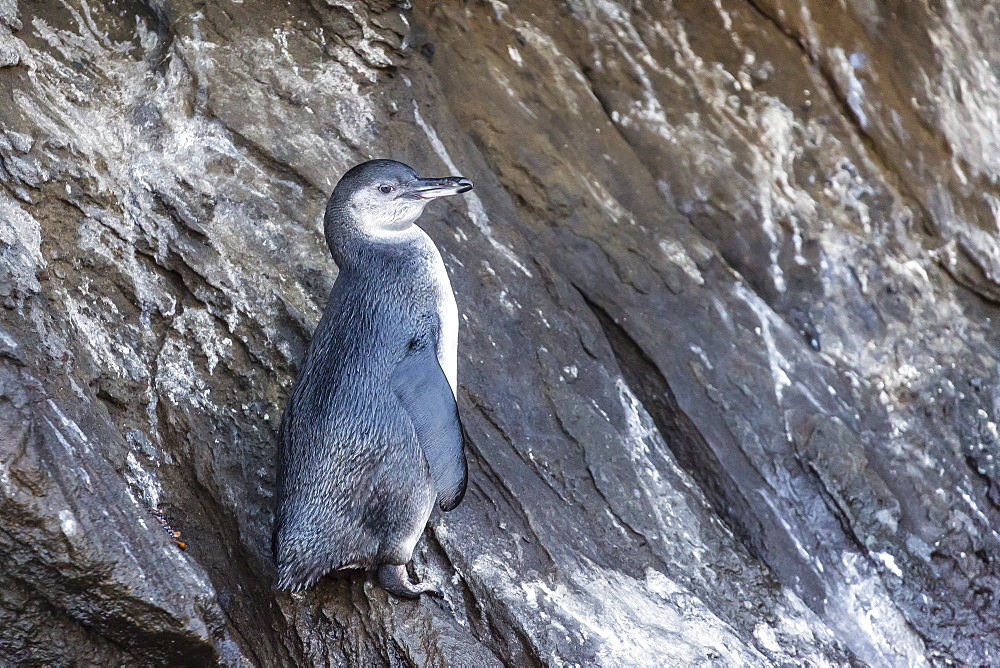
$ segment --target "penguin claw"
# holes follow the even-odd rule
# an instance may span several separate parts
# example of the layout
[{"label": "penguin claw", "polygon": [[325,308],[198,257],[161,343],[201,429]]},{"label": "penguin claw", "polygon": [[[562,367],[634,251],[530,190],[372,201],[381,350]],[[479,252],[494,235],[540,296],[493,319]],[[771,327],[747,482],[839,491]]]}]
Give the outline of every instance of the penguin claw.
[{"label": "penguin claw", "polygon": [[380,586],[389,593],[402,598],[411,599],[418,599],[421,594],[426,594],[438,598],[443,598],[443,593],[432,584],[420,582],[415,584],[410,584],[405,565],[383,564],[378,568],[377,575]]},{"label": "penguin claw", "polygon": [[437,587],[429,583],[419,583],[417,586],[421,588],[423,593],[438,599],[444,599],[444,593]]}]

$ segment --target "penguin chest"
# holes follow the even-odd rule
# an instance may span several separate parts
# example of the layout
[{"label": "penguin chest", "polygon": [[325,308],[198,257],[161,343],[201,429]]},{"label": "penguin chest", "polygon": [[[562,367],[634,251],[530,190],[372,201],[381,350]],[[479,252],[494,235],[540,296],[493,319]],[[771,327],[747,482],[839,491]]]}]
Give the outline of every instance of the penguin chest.
[{"label": "penguin chest", "polygon": [[457,396],[457,353],[458,331],[458,312],[457,305],[448,275],[443,262],[438,258],[435,276],[437,299],[436,307],[439,325],[439,332],[437,350],[438,360],[452,389],[453,394]]}]

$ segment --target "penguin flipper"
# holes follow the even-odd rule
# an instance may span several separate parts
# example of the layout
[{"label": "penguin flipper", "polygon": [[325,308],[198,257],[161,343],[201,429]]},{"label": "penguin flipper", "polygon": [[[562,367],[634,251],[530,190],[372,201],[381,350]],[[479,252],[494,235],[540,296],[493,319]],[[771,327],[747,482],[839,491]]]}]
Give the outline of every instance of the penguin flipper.
[{"label": "penguin flipper", "polygon": [[454,395],[432,346],[424,346],[410,349],[396,366],[391,377],[391,386],[410,419],[428,464],[435,487],[439,508],[449,512],[458,505],[464,496],[467,482],[467,466],[463,446],[463,432]]}]

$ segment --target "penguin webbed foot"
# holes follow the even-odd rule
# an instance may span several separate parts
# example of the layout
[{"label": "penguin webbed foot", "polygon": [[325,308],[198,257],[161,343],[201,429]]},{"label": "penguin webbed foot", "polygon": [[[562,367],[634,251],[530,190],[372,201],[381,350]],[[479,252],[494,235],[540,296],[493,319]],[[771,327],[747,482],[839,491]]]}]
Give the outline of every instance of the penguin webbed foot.
[{"label": "penguin webbed foot", "polygon": [[410,583],[405,565],[383,564],[377,569],[377,578],[380,586],[389,593],[398,597],[409,599],[418,599],[421,594],[426,594],[439,598],[443,598],[443,593],[431,583],[419,582],[414,585]]}]

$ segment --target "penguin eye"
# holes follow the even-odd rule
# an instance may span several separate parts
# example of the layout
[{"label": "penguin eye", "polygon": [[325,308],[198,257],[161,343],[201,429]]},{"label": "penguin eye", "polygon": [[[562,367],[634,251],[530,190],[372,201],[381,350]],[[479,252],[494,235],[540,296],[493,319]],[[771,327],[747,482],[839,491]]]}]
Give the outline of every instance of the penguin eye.
[{"label": "penguin eye", "polygon": [[388,185],[382,185],[377,188],[383,193],[386,194],[393,192],[394,188],[392,186]]}]

